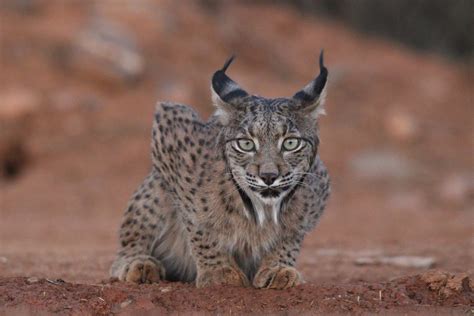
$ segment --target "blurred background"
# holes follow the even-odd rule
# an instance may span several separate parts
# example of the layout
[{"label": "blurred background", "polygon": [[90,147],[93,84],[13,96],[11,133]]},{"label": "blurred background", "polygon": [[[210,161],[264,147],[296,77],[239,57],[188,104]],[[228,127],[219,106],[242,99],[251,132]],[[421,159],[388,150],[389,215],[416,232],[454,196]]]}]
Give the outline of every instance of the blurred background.
[{"label": "blurred background", "polygon": [[0,275],[52,276],[83,282],[105,279],[117,245],[117,232],[128,198],[150,169],[150,132],[154,105],[160,99],[193,105],[204,119],[212,113],[209,88],[211,75],[234,52],[238,57],[228,74],[250,92],[268,97],[291,96],[319,73],[316,61],[320,49],[324,47],[330,76],[326,116],[321,119],[322,142],[320,152],[332,175],[333,193],[325,215],[317,229],[306,238],[299,265],[309,281],[385,280],[432,267],[472,272],[474,179],[473,166],[474,11],[472,1],[416,0],[386,1],[366,0],[280,1],[62,0],[0,0]]}]

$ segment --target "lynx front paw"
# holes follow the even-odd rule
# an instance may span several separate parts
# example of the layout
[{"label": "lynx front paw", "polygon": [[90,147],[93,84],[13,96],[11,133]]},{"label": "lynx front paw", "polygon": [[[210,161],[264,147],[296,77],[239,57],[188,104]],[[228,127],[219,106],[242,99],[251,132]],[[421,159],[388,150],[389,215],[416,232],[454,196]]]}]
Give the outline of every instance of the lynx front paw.
[{"label": "lynx front paw", "polygon": [[253,281],[254,287],[258,288],[281,289],[286,289],[303,283],[304,282],[299,272],[295,268],[286,266],[274,266],[272,267],[262,267],[258,272]]},{"label": "lynx front paw", "polygon": [[196,286],[199,288],[211,286],[216,285],[228,285],[245,287],[249,287],[249,282],[247,278],[244,274],[240,269],[229,266],[225,266],[219,268],[207,270],[202,272],[198,274],[196,281]]},{"label": "lynx front paw", "polygon": [[153,259],[147,258],[136,258],[131,261],[124,270],[119,278],[123,281],[137,283],[155,283],[165,278],[165,269],[159,261]]}]

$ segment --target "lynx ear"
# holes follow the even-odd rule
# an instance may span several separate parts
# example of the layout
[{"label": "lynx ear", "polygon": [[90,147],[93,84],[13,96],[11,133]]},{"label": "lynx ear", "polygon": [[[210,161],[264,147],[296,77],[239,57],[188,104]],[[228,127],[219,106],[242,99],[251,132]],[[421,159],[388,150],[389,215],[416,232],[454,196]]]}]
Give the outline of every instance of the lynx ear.
[{"label": "lynx ear", "polygon": [[298,102],[298,108],[315,118],[322,114],[325,114],[324,107],[325,98],[326,94],[326,86],[328,74],[328,69],[324,66],[324,62],[323,49],[320,54],[319,60],[320,72],[318,76],[301,90],[292,97]]},{"label": "lynx ear", "polygon": [[247,92],[241,88],[238,84],[228,77],[225,73],[227,69],[235,58],[234,54],[227,60],[222,68],[214,73],[212,77],[211,86],[212,100],[217,109],[215,114],[220,117],[221,121],[225,124],[228,120],[228,117],[232,111],[238,110],[239,105],[236,101],[241,98],[248,96]]}]

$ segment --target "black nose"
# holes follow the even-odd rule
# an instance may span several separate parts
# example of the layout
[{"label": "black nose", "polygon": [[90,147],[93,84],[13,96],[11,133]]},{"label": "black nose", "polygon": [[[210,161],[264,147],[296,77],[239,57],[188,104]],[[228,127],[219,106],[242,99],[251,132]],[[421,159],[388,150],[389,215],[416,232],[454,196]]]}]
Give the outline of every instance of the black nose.
[{"label": "black nose", "polygon": [[270,185],[277,179],[278,175],[277,173],[262,173],[261,172],[260,177],[263,181],[265,184]]}]

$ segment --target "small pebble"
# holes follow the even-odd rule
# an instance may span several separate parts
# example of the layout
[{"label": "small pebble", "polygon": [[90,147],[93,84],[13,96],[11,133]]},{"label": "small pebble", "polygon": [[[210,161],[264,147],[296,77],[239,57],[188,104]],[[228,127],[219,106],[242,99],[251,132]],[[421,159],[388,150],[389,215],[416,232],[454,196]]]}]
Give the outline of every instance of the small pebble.
[{"label": "small pebble", "polygon": [[163,287],[165,288],[161,288],[160,291],[164,293],[169,292],[172,290],[170,287]]},{"label": "small pebble", "polygon": [[417,136],[419,128],[415,118],[407,113],[401,112],[395,112],[387,116],[385,120],[385,126],[390,136],[396,140],[404,142],[408,142],[414,140]]},{"label": "small pebble", "polygon": [[122,302],[120,305],[121,308],[125,308],[126,307],[132,303],[132,300],[130,299],[127,300]]},{"label": "small pebble", "polygon": [[31,277],[29,278],[25,281],[29,284],[33,284],[39,282],[39,279],[36,277]]}]

